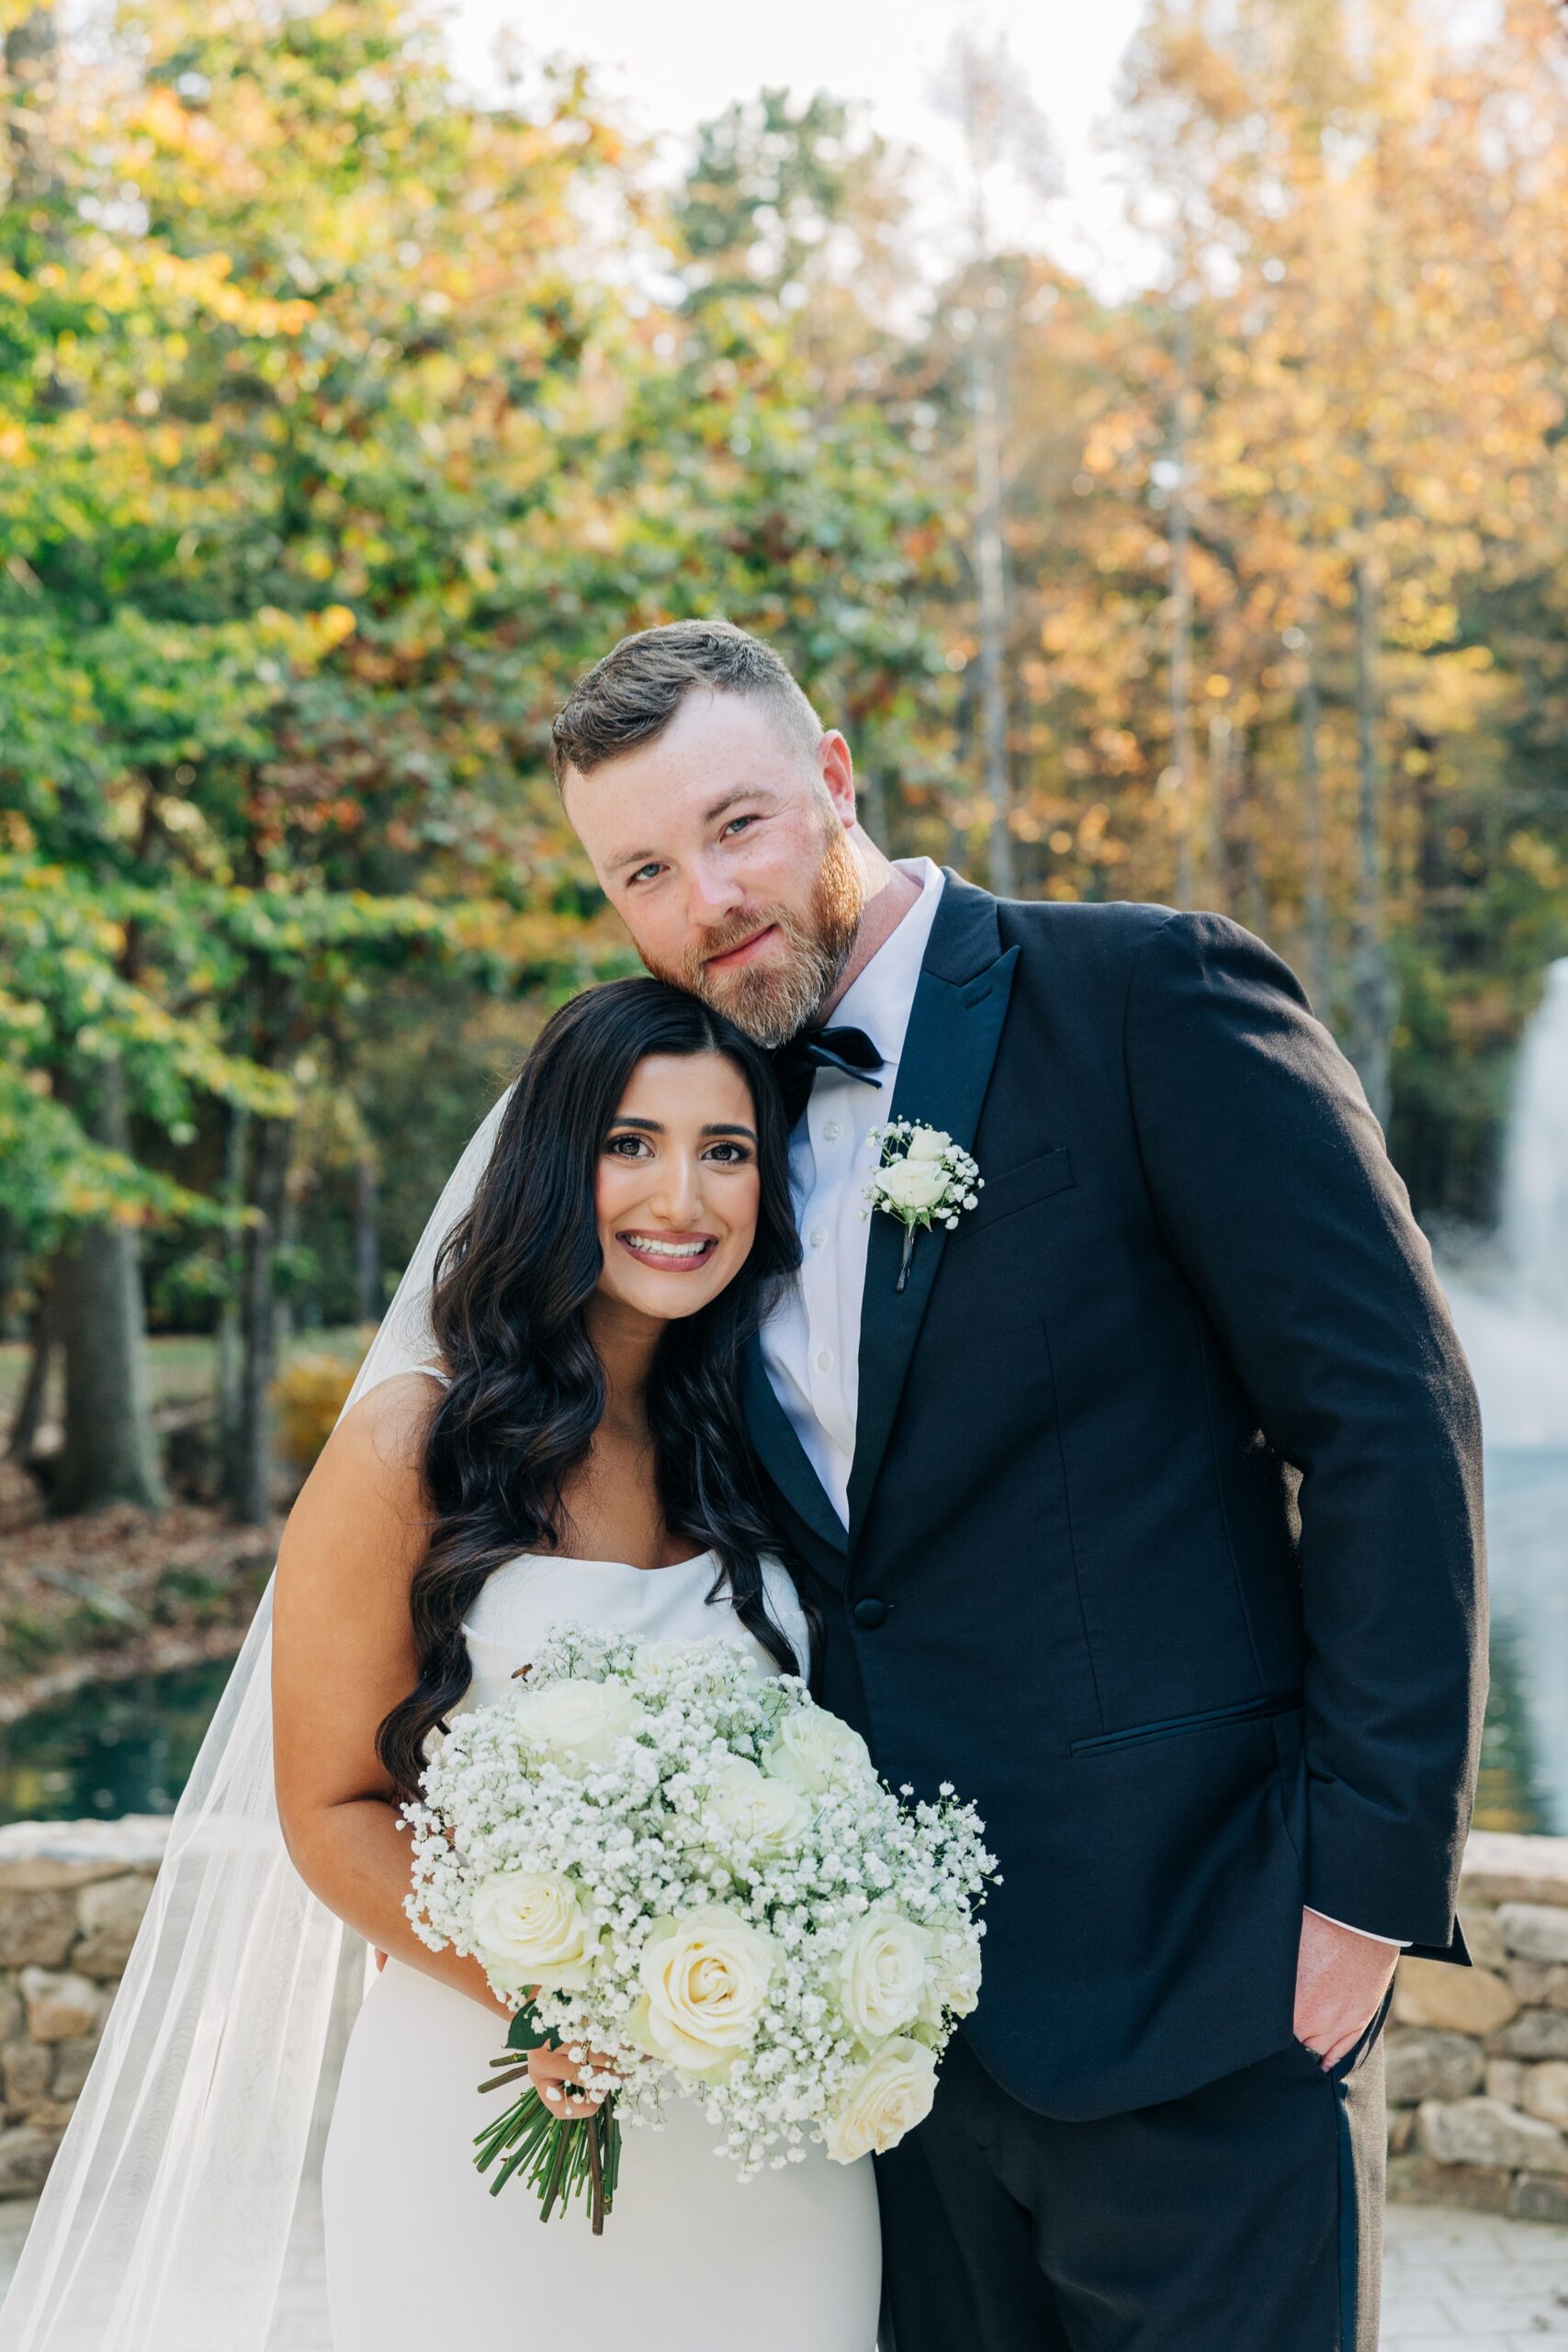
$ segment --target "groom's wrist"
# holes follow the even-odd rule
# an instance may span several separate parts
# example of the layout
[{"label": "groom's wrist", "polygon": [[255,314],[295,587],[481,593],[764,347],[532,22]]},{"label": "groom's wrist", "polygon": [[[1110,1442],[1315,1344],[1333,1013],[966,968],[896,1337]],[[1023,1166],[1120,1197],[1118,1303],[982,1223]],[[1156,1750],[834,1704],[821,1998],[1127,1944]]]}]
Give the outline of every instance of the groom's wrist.
[{"label": "groom's wrist", "polygon": [[1388,1946],[1394,1950],[1406,1950],[1413,1939],[1397,1939],[1359,1927],[1351,1922],[1337,1918],[1310,1904],[1303,1906],[1313,1916],[1325,1920],[1329,1923],[1362,1937],[1367,1940]]}]

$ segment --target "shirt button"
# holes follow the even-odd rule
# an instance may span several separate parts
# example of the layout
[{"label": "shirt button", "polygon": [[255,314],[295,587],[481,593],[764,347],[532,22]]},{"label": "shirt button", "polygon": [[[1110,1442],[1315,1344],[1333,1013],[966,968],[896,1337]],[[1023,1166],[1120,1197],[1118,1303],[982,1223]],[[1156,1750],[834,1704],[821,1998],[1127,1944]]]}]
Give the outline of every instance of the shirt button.
[{"label": "shirt button", "polygon": [[879,1598],[868,1596],[856,1601],[852,1611],[855,1623],[863,1630],[875,1630],[886,1623],[888,1613],[888,1605]]},{"label": "shirt button", "polygon": [[828,1238],[825,1229],[818,1227],[812,1230],[809,1236],[810,1246],[814,1248],[821,1248]]},{"label": "shirt button", "polygon": [[842,1131],[840,1123],[835,1120],[829,1120],[824,1125],[822,1132],[825,1141],[831,1142],[838,1140]]},{"label": "shirt button", "polygon": [[818,1351],[816,1361],[818,1369],[825,1373],[830,1369],[833,1362],[832,1352],[829,1350],[825,1349]]}]

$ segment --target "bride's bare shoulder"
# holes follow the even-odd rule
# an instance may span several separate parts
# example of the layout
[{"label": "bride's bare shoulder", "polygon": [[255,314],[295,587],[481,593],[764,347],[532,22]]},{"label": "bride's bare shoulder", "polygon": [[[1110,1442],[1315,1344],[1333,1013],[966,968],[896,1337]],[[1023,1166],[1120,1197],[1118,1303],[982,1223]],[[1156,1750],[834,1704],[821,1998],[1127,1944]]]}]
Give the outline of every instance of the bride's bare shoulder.
[{"label": "bride's bare shoulder", "polygon": [[355,1450],[366,1450],[389,1463],[423,1462],[432,1420],[444,1393],[443,1376],[434,1370],[402,1373],[378,1383],[340,1419],[332,1438],[344,1437]]},{"label": "bride's bare shoulder", "polygon": [[423,1523],[426,1510],[423,1474],[430,1425],[443,1393],[440,1382],[423,1372],[409,1372],[380,1382],[339,1419],[290,1512],[288,1533],[296,1541],[329,1532],[339,1542],[352,1527],[358,1535],[384,1542],[389,1518],[411,1529]]}]

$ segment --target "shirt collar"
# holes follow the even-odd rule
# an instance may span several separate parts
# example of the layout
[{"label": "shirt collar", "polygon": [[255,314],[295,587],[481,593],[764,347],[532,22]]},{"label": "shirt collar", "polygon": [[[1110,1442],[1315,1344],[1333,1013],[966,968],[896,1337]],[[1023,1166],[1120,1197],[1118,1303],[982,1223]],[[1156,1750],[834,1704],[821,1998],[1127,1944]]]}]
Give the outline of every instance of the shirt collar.
[{"label": "shirt collar", "polygon": [[920,884],[920,894],[853,982],[830,1017],[830,1023],[859,1026],[874,1041],[890,1072],[900,1061],[915,993],[944,881],[942,871],[929,858],[896,861],[897,869]]}]

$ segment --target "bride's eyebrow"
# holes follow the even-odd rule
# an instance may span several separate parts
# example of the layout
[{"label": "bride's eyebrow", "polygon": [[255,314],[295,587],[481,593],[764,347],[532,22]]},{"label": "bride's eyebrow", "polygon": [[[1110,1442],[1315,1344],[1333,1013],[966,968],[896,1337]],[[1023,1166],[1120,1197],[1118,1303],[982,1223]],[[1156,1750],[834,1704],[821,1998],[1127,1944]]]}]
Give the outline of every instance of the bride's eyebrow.
[{"label": "bride's eyebrow", "polygon": [[[700,1127],[699,1134],[704,1136],[735,1136],[756,1142],[755,1130],[742,1123],[708,1123]],[[653,1135],[664,1135],[667,1131],[662,1123],[650,1119],[628,1114],[617,1116],[611,1124],[615,1128],[632,1128]]]}]

